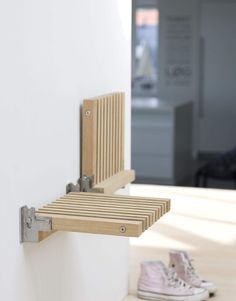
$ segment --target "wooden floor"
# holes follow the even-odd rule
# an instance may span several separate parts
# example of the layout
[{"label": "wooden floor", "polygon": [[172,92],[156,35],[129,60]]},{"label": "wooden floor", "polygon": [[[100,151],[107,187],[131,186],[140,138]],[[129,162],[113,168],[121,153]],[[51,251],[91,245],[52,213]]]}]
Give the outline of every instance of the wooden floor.
[{"label": "wooden floor", "polygon": [[218,288],[218,294],[210,300],[215,301],[232,301],[236,300],[236,191],[211,189],[185,188],[179,187],[137,185],[131,185],[131,195],[166,197],[171,199],[172,203],[171,212],[166,215],[139,238],[134,238],[130,239],[130,271],[129,296],[125,298],[125,301],[135,301],[139,300],[136,296],[137,281],[140,270],[140,262],[147,260],[161,260],[168,264],[168,250],[172,248],[184,249],[188,251],[191,257],[195,259],[194,264],[201,276],[215,282]]}]

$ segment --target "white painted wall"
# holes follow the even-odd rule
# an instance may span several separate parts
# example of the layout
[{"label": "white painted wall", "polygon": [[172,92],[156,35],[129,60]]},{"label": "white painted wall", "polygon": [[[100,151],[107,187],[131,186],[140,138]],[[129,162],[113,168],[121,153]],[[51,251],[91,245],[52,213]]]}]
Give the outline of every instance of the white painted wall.
[{"label": "white painted wall", "polygon": [[36,207],[46,204],[64,193],[66,183],[76,180],[79,176],[79,108],[83,98],[117,90],[123,90],[127,93],[126,114],[126,168],[130,163],[130,53],[131,1],[123,0],[71,0],[65,1],[61,0],[23,1],[10,0],[0,2],[0,34],[1,38],[0,57],[0,135],[1,139],[0,174],[1,191],[0,212],[0,284],[1,300],[10,301],[120,301],[127,293],[128,259],[128,239],[123,238],[72,233],[58,233],[39,244],[19,245],[18,208],[25,204]]},{"label": "white painted wall", "polygon": [[235,128],[236,130],[236,87],[235,83],[236,73],[236,1],[230,0],[218,0],[216,1],[204,0],[201,7],[202,15],[201,30],[201,34],[204,40],[202,55],[203,64],[202,77],[202,83],[201,87],[202,91],[200,118],[199,147],[200,151],[211,152],[220,152],[228,150],[236,145]]}]

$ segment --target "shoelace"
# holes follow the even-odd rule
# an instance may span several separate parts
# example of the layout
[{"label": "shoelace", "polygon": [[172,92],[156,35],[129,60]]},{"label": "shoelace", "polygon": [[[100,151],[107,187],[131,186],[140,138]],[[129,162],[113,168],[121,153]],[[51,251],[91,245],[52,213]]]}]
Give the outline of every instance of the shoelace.
[{"label": "shoelace", "polygon": [[178,287],[179,288],[191,288],[191,286],[189,285],[181,279],[178,276],[174,268],[169,268],[168,271],[168,285],[176,288]]},{"label": "shoelace", "polygon": [[195,260],[191,259],[189,260],[184,257],[183,260],[184,267],[191,279],[196,280],[198,280],[199,282],[200,278],[197,274],[195,269],[192,263]]}]

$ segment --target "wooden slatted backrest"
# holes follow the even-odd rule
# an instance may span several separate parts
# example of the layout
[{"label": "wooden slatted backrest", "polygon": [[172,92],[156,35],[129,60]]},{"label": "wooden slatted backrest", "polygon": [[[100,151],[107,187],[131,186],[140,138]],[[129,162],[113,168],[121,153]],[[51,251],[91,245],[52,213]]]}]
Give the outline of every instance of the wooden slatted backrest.
[{"label": "wooden slatted backrest", "polygon": [[115,93],[109,94],[89,99],[84,100],[83,104],[82,115],[82,175],[90,176],[94,176],[94,184],[99,183],[118,173],[119,172],[124,170],[124,108],[125,94],[121,92],[117,92]]}]

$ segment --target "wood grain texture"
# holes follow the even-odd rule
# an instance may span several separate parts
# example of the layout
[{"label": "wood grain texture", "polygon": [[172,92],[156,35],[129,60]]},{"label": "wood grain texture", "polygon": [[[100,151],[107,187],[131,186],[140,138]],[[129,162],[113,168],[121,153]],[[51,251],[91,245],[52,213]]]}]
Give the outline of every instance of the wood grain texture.
[{"label": "wood grain texture", "polygon": [[38,240],[40,243],[43,239],[44,240],[56,232],[56,230],[54,230],[49,232],[43,231],[39,231]]},{"label": "wood grain texture", "polygon": [[[90,193],[74,192],[68,194],[61,198],[56,200],[37,210],[36,214],[40,216],[46,216],[52,218],[52,227],[53,231],[70,231],[114,235],[134,237],[140,236],[143,232],[153,225],[161,216],[168,212],[170,207],[169,205],[170,201],[167,199],[162,199],[138,197],[132,197],[120,195],[115,195],[96,193]],[[49,235],[41,232],[40,239],[46,238]]]},{"label": "wood grain texture", "polygon": [[119,189],[123,187],[129,183],[133,182],[135,179],[135,171],[133,170],[123,170],[121,171],[116,173],[112,175],[105,180],[98,183],[93,187],[92,191],[98,193],[112,194],[113,193]]},{"label": "wood grain texture", "polygon": [[[124,176],[123,180],[118,178],[116,186],[113,180],[109,181],[109,178],[124,171],[124,137],[125,105],[125,95],[122,91],[113,93],[93,98],[84,100],[83,104],[82,117],[82,175],[93,176],[94,178],[95,191],[101,193],[112,193],[122,187],[134,180],[134,178],[131,174],[125,173],[121,176]],[[100,186],[102,182],[105,186]]]},{"label": "wood grain texture", "polygon": [[[52,220],[52,226],[54,230],[74,232],[79,232],[88,233],[110,235],[121,236],[131,237],[129,236],[139,237],[142,233],[142,225],[140,221],[121,220],[117,219],[117,220],[112,219],[92,218],[75,216],[59,215],[55,215],[51,214]],[[41,212],[40,216],[48,216],[48,214],[42,214]],[[123,229],[126,231],[122,233]]]},{"label": "wood grain texture", "polygon": [[93,135],[93,134],[96,130],[97,126],[97,102],[95,102],[91,100],[87,100],[85,105],[83,106],[82,113],[82,155],[83,153],[82,162],[82,173],[85,175],[94,175],[95,177],[95,183],[97,180],[97,174],[94,174],[94,170],[96,170],[96,161],[97,159],[96,152],[94,152],[94,149],[96,149],[97,141],[97,135]]}]

